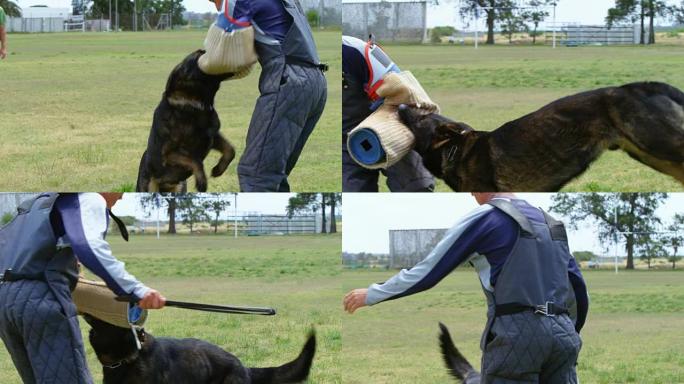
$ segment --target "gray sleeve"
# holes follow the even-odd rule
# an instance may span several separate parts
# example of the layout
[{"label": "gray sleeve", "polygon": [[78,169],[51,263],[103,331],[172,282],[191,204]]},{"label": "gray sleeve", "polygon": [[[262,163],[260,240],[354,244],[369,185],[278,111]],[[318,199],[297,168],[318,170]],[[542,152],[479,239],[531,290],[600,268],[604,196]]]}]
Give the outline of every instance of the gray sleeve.
[{"label": "gray sleeve", "polygon": [[366,305],[373,305],[391,298],[403,295],[428,275],[445,255],[452,245],[459,241],[459,239],[464,233],[468,227],[492,209],[491,205],[483,205],[474,210],[460,220],[447,232],[443,238],[431,252],[420,262],[410,269],[404,269],[383,283],[369,285],[366,301]]}]

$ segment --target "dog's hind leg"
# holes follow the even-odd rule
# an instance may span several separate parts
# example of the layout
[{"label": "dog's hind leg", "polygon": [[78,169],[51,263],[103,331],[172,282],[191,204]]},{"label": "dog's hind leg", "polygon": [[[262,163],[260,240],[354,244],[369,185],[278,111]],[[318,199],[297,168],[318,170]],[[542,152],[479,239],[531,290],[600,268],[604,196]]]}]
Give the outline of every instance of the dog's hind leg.
[{"label": "dog's hind leg", "polygon": [[182,167],[191,170],[195,178],[196,183],[196,187],[199,192],[206,192],[207,188],[207,180],[205,171],[202,163],[191,158],[187,156],[175,153],[171,153],[166,157],[166,161],[168,165],[174,165]]},{"label": "dog's hind leg", "polygon": [[217,177],[222,175],[235,157],[235,152],[234,148],[227,139],[226,139],[219,133],[217,133],[214,138],[212,145],[212,149],[220,151],[222,155],[217,165],[213,167],[211,173],[212,177]]},{"label": "dog's hind leg", "polygon": [[636,147],[633,143],[629,143],[621,148],[626,151],[630,157],[660,172],[671,176],[679,181],[684,186],[684,159],[680,162],[669,161],[658,158]]},{"label": "dog's hind leg", "polygon": [[147,174],[145,164],[146,166],[146,161],[147,151],[145,151],[142,156],[140,162],[138,175],[136,183],[136,192],[148,192],[149,177]]}]

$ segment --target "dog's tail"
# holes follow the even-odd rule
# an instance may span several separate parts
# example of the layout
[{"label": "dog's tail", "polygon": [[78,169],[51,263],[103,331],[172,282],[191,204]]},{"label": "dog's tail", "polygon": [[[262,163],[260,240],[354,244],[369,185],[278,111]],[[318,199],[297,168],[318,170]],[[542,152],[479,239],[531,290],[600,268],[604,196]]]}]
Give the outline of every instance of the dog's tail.
[{"label": "dog's tail", "polygon": [[450,373],[462,382],[466,384],[479,384],[481,376],[472,366],[456,347],[453,342],[448,329],[444,324],[440,322],[439,325],[441,331],[439,336],[440,346],[444,361]]},{"label": "dog's tail", "polygon": [[251,384],[275,384],[298,383],[302,382],[307,379],[312,363],[316,348],[316,342],[315,331],[311,330],[308,339],[298,357],[294,360],[279,367],[259,368],[250,368]]}]

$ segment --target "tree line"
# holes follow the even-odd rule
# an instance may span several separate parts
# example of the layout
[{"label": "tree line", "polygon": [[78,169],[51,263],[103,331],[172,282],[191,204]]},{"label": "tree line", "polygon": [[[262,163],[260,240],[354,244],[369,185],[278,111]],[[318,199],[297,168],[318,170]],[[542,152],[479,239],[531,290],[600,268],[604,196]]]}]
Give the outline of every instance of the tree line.
[{"label": "tree line", "polygon": [[675,269],[678,258],[678,251],[684,246],[684,213],[675,214],[670,222],[665,222],[655,213],[668,198],[668,193],[584,193],[582,194],[555,194],[552,199],[553,203],[550,210],[565,216],[569,220],[565,223],[568,228],[577,229],[580,224],[585,223],[596,225],[598,239],[604,243],[606,251],[618,240],[622,240],[627,256],[626,269],[634,269],[634,259],[636,254],[640,254],[650,269],[652,258],[667,258]]},{"label": "tree line", "polygon": [[[540,35],[538,31],[539,25],[551,15],[550,9],[557,5],[560,0],[528,0],[524,1],[510,0],[462,0],[459,10],[462,17],[479,18],[483,13],[486,19],[487,31],[486,44],[493,45],[496,27],[511,41],[514,33],[527,32],[533,39],[533,44],[536,43],[536,37]],[[615,0],[614,6],[609,9],[605,18],[606,24],[609,28],[618,23],[627,22],[634,24],[639,20],[641,27],[641,44],[655,44],[655,19],[661,17],[676,23],[684,24],[684,0],[671,1],[661,0]],[[649,30],[649,40],[645,41],[647,21]]]},{"label": "tree line", "polygon": [[[169,219],[167,233],[172,235],[177,233],[176,225],[179,218],[192,232],[198,223],[209,223],[216,234],[222,222],[220,217],[231,205],[231,194],[219,193],[194,194],[151,193],[140,195],[140,204],[147,216],[159,210],[165,210]],[[342,203],[341,193],[299,193],[290,198],[285,212],[290,219],[297,214],[315,214],[320,213],[322,218],[321,233],[337,233],[336,210]],[[328,218],[327,211],[329,211],[330,230],[328,231]]]}]

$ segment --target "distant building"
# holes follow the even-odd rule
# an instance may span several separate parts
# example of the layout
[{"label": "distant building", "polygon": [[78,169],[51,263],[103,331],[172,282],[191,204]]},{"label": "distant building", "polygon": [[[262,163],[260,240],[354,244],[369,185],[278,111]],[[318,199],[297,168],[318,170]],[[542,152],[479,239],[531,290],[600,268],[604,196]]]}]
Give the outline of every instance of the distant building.
[{"label": "distant building", "polygon": [[427,40],[427,0],[393,0],[389,1],[371,0],[342,0],[343,15],[342,20],[343,34],[353,36],[365,40],[369,34],[373,33],[378,41],[421,42]]},{"label": "distant building", "polygon": [[71,17],[71,8],[55,8],[43,6],[22,7],[22,17],[12,17],[8,18],[7,27],[8,32],[40,33],[55,32],[60,32],[64,31],[65,21]]},{"label": "distant building", "polygon": [[389,268],[410,268],[426,257],[429,253],[445,235],[447,229],[420,229],[416,230],[389,230],[389,248],[390,252],[389,259]]}]

